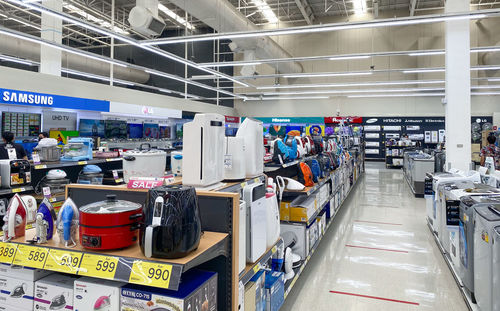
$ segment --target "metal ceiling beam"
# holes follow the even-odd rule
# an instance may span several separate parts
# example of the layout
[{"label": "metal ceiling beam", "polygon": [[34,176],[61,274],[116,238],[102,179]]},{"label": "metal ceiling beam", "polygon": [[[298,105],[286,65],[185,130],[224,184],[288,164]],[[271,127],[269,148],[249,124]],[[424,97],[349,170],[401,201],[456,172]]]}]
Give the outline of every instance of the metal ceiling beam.
[{"label": "metal ceiling beam", "polygon": [[417,0],[411,0],[410,5],[410,16],[414,16],[415,11],[417,4]]},{"label": "metal ceiling beam", "polygon": [[315,17],[311,8],[307,0],[295,0],[296,4],[307,23],[307,24],[312,25]]}]

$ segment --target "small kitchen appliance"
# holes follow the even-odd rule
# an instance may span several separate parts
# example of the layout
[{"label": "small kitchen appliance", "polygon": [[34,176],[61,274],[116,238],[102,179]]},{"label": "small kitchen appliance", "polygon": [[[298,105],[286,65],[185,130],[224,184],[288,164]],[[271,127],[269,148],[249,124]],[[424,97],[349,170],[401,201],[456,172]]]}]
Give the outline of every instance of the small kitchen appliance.
[{"label": "small kitchen appliance", "polygon": [[67,143],[63,149],[63,156],[61,157],[61,161],[84,161],[93,159],[92,153],[93,147],[93,139],[89,137],[78,137],[69,139]]}]

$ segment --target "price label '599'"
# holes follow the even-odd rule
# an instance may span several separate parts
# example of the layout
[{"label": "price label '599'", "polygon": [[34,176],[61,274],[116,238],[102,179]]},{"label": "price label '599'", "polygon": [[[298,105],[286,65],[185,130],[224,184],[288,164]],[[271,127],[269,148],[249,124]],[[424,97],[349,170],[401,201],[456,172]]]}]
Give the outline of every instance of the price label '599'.
[{"label": "price label '599'", "polygon": [[172,265],[166,264],[148,262],[137,260],[133,264],[132,270],[130,275],[129,282],[133,283],[146,285],[156,287],[169,288],[169,286],[172,270]]},{"label": "price label '599'", "polygon": [[94,277],[108,279],[114,279],[115,274],[118,267],[118,263],[119,259],[117,257],[89,254],[84,254],[79,272],[77,274],[82,275]]}]

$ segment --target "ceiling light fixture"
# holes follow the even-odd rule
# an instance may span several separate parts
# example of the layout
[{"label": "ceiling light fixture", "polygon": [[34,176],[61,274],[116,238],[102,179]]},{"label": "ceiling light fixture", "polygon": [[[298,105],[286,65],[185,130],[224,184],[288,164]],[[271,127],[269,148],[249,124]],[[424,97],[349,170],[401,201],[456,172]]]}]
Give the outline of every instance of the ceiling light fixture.
[{"label": "ceiling light fixture", "polygon": [[444,55],[445,53],[445,51],[428,51],[424,52],[415,52],[407,54],[410,56],[422,56],[439,55]]},{"label": "ceiling light fixture", "polygon": [[372,92],[377,93],[381,93],[404,92],[417,92],[444,91],[444,88],[399,88],[394,89],[372,89],[350,90],[343,90],[321,91],[316,91],[294,92],[273,92],[263,93],[262,95],[266,96],[275,95],[300,95],[323,94],[339,94],[362,93],[368,93]]},{"label": "ceiling light fixture", "polygon": [[280,100],[292,100],[311,99],[329,99],[329,96],[302,96],[298,97],[250,97],[245,100],[250,101],[261,101]]},{"label": "ceiling light fixture", "polygon": [[371,57],[372,56],[366,55],[361,55],[357,56],[353,55],[354,56],[346,56],[330,57],[329,60],[345,60],[362,59],[367,59]]},{"label": "ceiling light fixture", "polygon": [[370,75],[374,73],[372,72],[348,72],[344,73],[321,73],[313,74],[315,73],[297,74],[286,74],[282,76],[285,78],[306,78],[323,77],[327,77],[348,76],[357,76]]},{"label": "ceiling light fixture", "polygon": [[285,89],[308,88],[316,88],[339,87],[345,87],[368,86],[375,86],[398,85],[404,85],[427,84],[441,84],[446,82],[443,80],[409,80],[407,81],[392,81],[372,82],[350,83],[343,83],[321,84],[311,84],[289,85],[283,85],[263,86],[255,87],[258,89]]},{"label": "ceiling light fixture", "polygon": [[489,77],[488,82],[500,82],[500,78],[490,78]]},{"label": "ceiling light fixture", "polygon": [[84,18],[100,25],[103,27],[110,29],[118,33],[126,35],[130,33],[129,32],[121,28],[116,26],[112,26],[111,23],[110,23],[91,14],[79,8],[72,4],[66,3],[63,5],[70,13],[74,13]]},{"label": "ceiling light fixture", "polygon": [[407,94],[409,93],[403,93],[401,94],[371,94],[353,95],[346,96],[349,98],[374,98],[395,97],[421,97],[419,96],[426,97],[437,97],[437,96],[441,97],[446,95],[443,93],[413,93]]},{"label": "ceiling light fixture", "polygon": [[445,69],[441,68],[427,68],[429,69],[424,68],[421,68],[417,69],[413,69],[403,70],[403,73],[407,74],[418,73],[428,73],[441,72],[445,72]]},{"label": "ceiling light fixture", "polygon": [[158,4],[158,9],[164,13],[178,23],[186,27],[190,30],[194,30],[195,28],[195,26],[190,23],[180,16],[173,11],[168,8],[162,4],[160,4],[162,3]]},{"label": "ceiling light fixture", "polygon": [[4,55],[0,55],[0,60],[17,63],[30,66],[34,65],[33,62],[32,62],[18,58],[14,57],[12,57]]},{"label": "ceiling light fixture", "polygon": [[160,88],[159,87],[158,91],[169,94],[170,93],[172,93],[172,91],[166,89]]},{"label": "ceiling light fixture", "polygon": [[475,71],[482,70],[500,70],[500,66],[478,66],[476,67],[471,67],[471,70]]},{"label": "ceiling light fixture", "polygon": [[245,38],[269,36],[327,32],[342,30],[369,28],[412,25],[428,23],[434,23],[455,20],[462,20],[479,19],[500,13],[500,9],[491,9],[493,10],[473,11],[462,13],[454,13],[441,15],[421,16],[416,16],[392,19],[361,21],[349,23],[338,23],[292,27],[267,30],[261,30],[242,32],[236,32],[213,34],[208,34],[189,36],[185,36],[147,40],[143,40],[140,44],[147,45],[155,45],[215,40]]},{"label": "ceiling light fixture", "polygon": [[[204,68],[208,67],[226,67],[239,66],[239,65],[232,63],[227,63],[221,62],[223,63],[211,64],[204,64],[199,66]],[[261,62],[247,62],[240,65],[243,66],[249,66],[260,65],[263,63]]]}]

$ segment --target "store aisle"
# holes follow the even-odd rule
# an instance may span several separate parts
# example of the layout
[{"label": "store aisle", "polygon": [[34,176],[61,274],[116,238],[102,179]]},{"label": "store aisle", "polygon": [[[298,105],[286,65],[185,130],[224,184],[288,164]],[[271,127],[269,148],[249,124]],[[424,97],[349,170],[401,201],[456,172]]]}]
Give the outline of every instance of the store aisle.
[{"label": "store aisle", "polygon": [[456,284],[426,225],[425,216],[425,200],[413,197],[404,178],[401,170],[386,169],[383,163],[367,162],[365,175],[350,195],[314,255],[280,310],[385,310],[450,310],[457,311],[468,310]]}]

